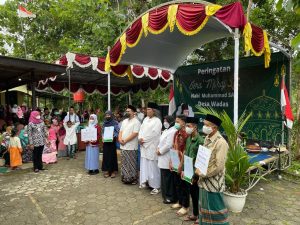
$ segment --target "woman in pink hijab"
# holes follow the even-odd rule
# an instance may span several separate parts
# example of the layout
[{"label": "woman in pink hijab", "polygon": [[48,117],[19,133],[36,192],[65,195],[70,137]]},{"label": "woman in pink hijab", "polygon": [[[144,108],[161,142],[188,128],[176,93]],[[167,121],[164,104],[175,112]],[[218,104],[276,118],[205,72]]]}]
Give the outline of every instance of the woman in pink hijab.
[{"label": "woman in pink hijab", "polygon": [[41,119],[40,112],[36,111],[32,111],[30,115],[28,127],[28,136],[30,148],[33,149],[33,158],[34,172],[39,172],[39,170],[44,170],[43,168],[42,155],[44,147],[45,144],[49,145],[48,142],[47,137],[48,135],[47,128],[44,123]]}]

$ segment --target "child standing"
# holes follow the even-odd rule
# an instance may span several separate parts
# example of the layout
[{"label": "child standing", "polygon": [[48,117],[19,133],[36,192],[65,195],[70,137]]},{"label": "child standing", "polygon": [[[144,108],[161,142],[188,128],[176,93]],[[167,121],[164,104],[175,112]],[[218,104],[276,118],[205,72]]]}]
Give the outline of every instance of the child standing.
[{"label": "child standing", "polygon": [[69,122],[64,123],[64,126],[66,131],[66,135],[64,139],[64,143],[67,147],[68,151],[68,155],[70,159],[73,158],[75,158],[75,150],[77,142],[77,139],[76,130],[80,123],[78,122],[74,123],[74,125],[71,121],[67,121]]},{"label": "child standing", "polygon": [[42,161],[47,164],[52,163],[56,163],[57,161],[57,156],[56,139],[57,141],[56,133],[55,129],[52,127],[50,127],[48,131],[48,144],[44,146],[43,154],[42,157]]},{"label": "child standing", "polygon": [[64,143],[64,139],[66,135],[66,131],[62,123],[61,126],[59,130],[58,131],[58,157],[66,157],[67,155],[66,145]]},{"label": "child standing", "polygon": [[10,154],[10,165],[12,169],[13,170],[18,169],[18,167],[22,165],[22,159],[21,155],[22,151],[21,143],[19,138],[17,135],[17,129],[13,129],[11,133],[11,135],[8,150]]}]

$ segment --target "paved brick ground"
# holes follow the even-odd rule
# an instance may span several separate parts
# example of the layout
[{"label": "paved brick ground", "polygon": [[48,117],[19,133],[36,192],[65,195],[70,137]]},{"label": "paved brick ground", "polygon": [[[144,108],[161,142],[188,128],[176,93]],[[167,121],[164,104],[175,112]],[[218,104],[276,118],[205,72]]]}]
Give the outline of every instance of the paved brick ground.
[{"label": "paved brick ground", "polygon": [[[47,166],[49,170],[36,174],[28,170],[13,172],[0,176],[0,225],[51,224],[59,225],[64,224],[108,225],[113,224],[119,225],[123,224],[164,225],[190,224],[177,217],[172,209],[167,205],[162,204],[161,195],[151,196],[148,190],[141,190],[136,186],[122,184],[119,177],[114,179],[104,178],[101,174],[93,176],[88,176],[83,166],[84,152],[81,152],[77,160],[61,160],[56,164]],[[271,178],[267,181],[262,181],[249,193],[244,211],[239,214],[230,214],[231,225],[266,224],[300,225],[300,184]]]}]

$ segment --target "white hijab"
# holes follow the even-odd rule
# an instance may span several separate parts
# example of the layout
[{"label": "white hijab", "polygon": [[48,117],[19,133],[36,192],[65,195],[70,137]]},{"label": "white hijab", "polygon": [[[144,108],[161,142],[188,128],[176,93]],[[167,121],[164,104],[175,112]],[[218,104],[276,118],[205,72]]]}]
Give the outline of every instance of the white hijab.
[{"label": "white hijab", "polygon": [[91,117],[95,120],[91,123],[89,120],[89,127],[95,127],[98,123],[97,115],[93,114],[91,114],[90,117]]}]

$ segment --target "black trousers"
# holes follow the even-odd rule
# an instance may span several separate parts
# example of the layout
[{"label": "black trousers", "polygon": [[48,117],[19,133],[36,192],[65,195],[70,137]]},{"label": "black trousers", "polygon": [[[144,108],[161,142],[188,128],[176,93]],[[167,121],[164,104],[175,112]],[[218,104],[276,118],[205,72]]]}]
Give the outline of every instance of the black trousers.
[{"label": "black trousers", "polygon": [[103,154],[102,167],[102,171],[106,171],[110,173],[118,171],[118,164],[117,157],[116,142],[114,141],[112,142],[105,142],[103,145]]},{"label": "black trousers", "polygon": [[161,173],[161,191],[163,199],[166,200],[168,199],[169,200],[172,202],[176,202],[177,201],[177,197],[175,187],[174,185],[172,172],[168,169],[160,169]]},{"label": "black trousers", "polygon": [[197,183],[197,182],[191,185],[190,186],[190,194],[192,199],[193,209],[193,214],[194,216],[198,216],[199,214],[199,187]]},{"label": "black trousers", "polygon": [[181,179],[180,175],[176,172],[172,172],[174,185],[175,185],[177,199],[180,205],[186,208],[190,207],[189,206],[189,184],[185,181]]},{"label": "black trousers", "polygon": [[43,169],[42,155],[44,147],[45,146],[38,146],[36,147],[35,145],[33,152],[33,162],[34,170],[36,169],[40,170]]}]

